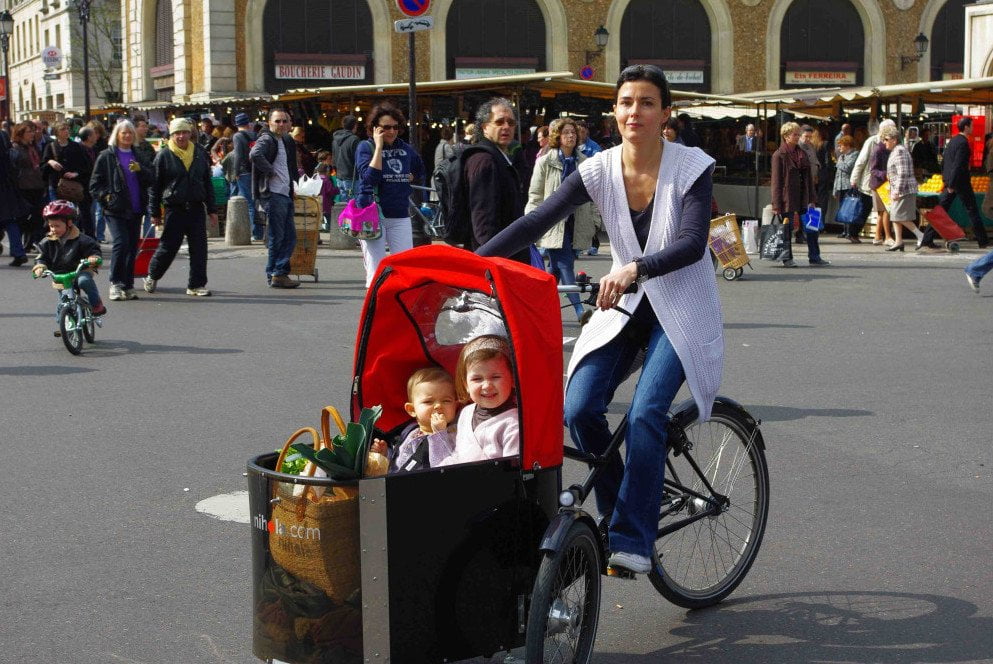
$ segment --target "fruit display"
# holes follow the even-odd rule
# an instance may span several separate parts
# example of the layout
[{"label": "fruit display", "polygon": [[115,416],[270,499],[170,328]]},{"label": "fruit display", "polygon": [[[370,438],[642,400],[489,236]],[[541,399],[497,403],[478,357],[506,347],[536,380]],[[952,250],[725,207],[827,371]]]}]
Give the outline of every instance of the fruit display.
[{"label": "fruit display", "polygon": [[[943,182],[941,174],[933,174],[928,180],[919,185],[918,193],[941,193],[943,186]],[[972,189],[976,192],[987,192],[990,181],[990,176],[974,175],[970,177]]]},{"label": "fruit display", "polygon": [[943,186],[943,182],[941,174],[934,174],[925,182],[919,185],[918,191],[921,193],[940,193]]}]

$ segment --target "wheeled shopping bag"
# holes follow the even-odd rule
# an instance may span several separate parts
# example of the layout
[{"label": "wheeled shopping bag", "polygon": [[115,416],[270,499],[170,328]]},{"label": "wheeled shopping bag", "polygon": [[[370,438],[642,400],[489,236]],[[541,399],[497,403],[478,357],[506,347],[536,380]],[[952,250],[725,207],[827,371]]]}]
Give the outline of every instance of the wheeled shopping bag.
[{"label": "wheeled shopping bag", "polygon": [[290,262],[289,275],[300,276],[305,275],[313,277],[314,281],[318,282],[318,271],[316,264],[319,230],[322,219],[322,200],[320,196],[294,196],[294,221],[296,236],[296,244]]}]

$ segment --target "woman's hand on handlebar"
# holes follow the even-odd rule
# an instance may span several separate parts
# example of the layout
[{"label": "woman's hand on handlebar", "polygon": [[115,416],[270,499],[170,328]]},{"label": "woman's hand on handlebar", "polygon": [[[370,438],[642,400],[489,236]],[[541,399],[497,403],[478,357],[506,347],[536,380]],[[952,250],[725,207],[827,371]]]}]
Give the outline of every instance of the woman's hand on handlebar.
[{"label": "woman's hand on handlebar", "polygon": [[616,270],[600,279],[596,305],[600,310],[607,310],[618,304],[620,298],[637,279],[637,265],[633,261]]}]

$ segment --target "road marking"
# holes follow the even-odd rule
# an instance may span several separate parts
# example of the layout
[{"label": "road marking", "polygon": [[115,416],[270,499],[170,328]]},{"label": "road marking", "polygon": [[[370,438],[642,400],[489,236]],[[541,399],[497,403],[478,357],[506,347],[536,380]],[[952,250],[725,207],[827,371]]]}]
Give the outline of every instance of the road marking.
[{"label": "road marking", "polygon": [[216,495],[198,502],[195,507],[196,511],[221,520],[250,524],[248,491],[236,491],[231,493]]},{"label": "road marking", "polygon": [[563,337],[563,345],[566,345],[576,340],[578,338],[576,337]]}]

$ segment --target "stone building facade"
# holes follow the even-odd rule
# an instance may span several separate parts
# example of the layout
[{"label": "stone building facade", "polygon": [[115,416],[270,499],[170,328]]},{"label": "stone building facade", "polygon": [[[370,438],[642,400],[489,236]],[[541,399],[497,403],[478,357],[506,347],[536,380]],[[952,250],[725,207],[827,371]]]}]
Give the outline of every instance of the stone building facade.
[{"label": "stone building facade", "polygon": [[[681,87],[715,93],[739,93],[767,89],[845,84],[883,85],[963,75],[964,0],[502,0],[484,3],[473,0],[433,0],[429,11],[436,28],[416,34],[417,76],[420,81],[534,70],[579,72],[585,65],[593,66],[595,80],[611,81],[626,62],[656,62],[676,77]],[[393,22],[402,17],[395,0],[332,0],[325,10],[301,0],[120,0],[126,34],[124,87],[126,104],[154,101],[193,102],[308,87],[407,81],[408,40],[393,30]],[[920,32],[941,48],[939,63],[928,53],[916,63],[900,59],[914,53],[914,37]],[[605,49],[598,51],[593,33],[602,25],[609,34]]]},{"label": "stone building facade", "polygon": [[[16,120],[31,118],[53,120],[60,119],[70,112],[82,110],[84,106],[83,54],[79,15],[68,0],[0,0],[0,8],[9,10],[14,20],[14,30],[9,43],[8,55],[11,117]],[[90,98],[93,109],[121,102],[122,29],[116,0],[93,0],[89,22]],[[43,51],[52,47],[59,50],[63,56],[59,64],[48,66],[43,62]]]}]

